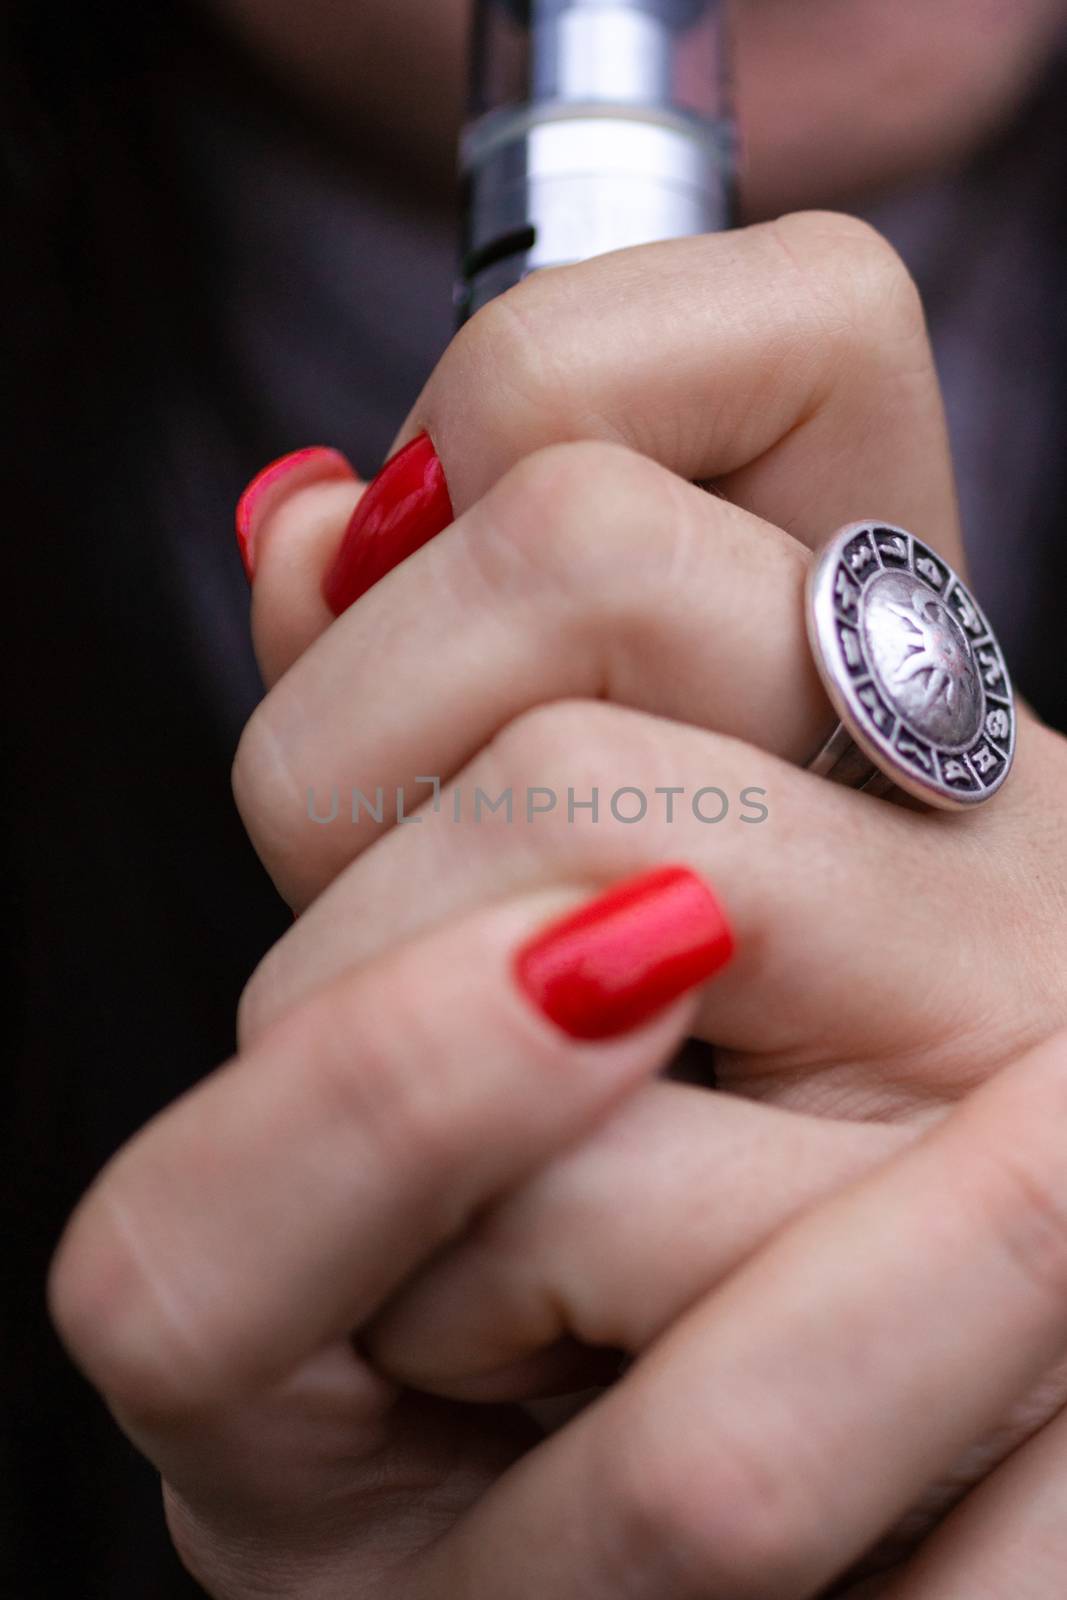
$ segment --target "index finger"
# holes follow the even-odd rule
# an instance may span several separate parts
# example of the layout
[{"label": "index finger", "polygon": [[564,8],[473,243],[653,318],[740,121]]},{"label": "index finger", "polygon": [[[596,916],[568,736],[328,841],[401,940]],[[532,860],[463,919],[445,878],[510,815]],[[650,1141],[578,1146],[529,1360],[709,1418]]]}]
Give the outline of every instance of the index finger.
[{"label": "index finger", "polygon": [[900,258],[874,230],[853,218],[816,212],[732,233],[649,245],[535,275],[483,309],[456,338],[434,371],[397,439],[398,448],[426,432],[437,449],[420,447],[418,474],[431,473],[435,491],[415,494],[405,455],[374,481],[354,517],[351,496],[335,496],[324,517],[295,503],[274,506],[258,532],[253,636],[269,682],[273,682],[348,604],[395,564],[397,548],[416,549],[474,503],[524,457],[555,444],[582,441],[620,442],[693,481],[716,480],[727,498],[814,547],[839,526],[866,516],[909,527],[963,570],[955,489],[939,387],[918,292]]},{"label": "index finger", "polygon": [[518,460],[543,446],[584,438],[622,442],[693,481],[716,479],[728,497],[813,546],[843,523],[868,515],[908,526],[960,563],[958,515],[939,388],[918,293],[900,258],[870,226],[846,216],[808,212],[732,233],[657,243],[536,275],[483,309],[458,336],[430,378],[397,442],[427,430],[438,449],[457,514],[472,504]]}]

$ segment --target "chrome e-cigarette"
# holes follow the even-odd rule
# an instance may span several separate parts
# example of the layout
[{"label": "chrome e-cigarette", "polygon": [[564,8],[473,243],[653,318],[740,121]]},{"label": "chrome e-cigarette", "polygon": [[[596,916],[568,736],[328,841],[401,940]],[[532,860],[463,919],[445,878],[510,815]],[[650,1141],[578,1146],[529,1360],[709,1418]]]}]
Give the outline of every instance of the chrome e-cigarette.
[{"label": "chrome e-cigarette", "polygon": [[730,108],[726,0],[475,0],[472,60],[472,105],[460,152],[466,200],[464,254],[458,298],[463,317],[540,267],[565,264],[629,245],[722,229],[733,220],[735,144]]}]

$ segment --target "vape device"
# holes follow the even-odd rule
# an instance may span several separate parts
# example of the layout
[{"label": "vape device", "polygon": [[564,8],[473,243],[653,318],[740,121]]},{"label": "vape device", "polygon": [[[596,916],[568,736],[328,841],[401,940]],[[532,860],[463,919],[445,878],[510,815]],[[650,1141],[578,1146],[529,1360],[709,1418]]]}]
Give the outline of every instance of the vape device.
[{"label": "vape device", "polygon": [[470,116],[460,145],[465,204],[463,260],[457,298],[461,319],[538,268],[570,263],[626,246],[722,229],[732,224],[734,207],[735,141],[729,98],[729,47],[725,0],[475,0]]}]

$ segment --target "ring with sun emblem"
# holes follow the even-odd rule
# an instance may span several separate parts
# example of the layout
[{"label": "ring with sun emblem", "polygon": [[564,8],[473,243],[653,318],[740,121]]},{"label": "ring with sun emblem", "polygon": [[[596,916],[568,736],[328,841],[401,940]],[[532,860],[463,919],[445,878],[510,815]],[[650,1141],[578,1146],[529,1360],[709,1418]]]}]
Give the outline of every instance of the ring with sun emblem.
[{"label": "ring with sun emblem", "polygon": [[958,810],[986,801],[1002,786],[1013,764],[1017,717],[1009,674],[992,629],[966,586],[943,558],[904,529],[876,522],[859,522],[841,529],[818,555],[809,574],[807,608],[809,640],[825,688],[841,724],[809,766],[809,770],[868,792],[885,793],[894,786],[935,807]]}]

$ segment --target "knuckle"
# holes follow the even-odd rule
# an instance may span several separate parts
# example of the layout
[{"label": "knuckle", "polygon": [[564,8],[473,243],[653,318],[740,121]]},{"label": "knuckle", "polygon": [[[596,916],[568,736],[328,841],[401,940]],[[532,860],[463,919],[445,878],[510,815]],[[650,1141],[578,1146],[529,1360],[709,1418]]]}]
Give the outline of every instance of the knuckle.
[{"label": "knuckle", "polygon": [[484,305],[458,333],[432,381],[434,387],[480,397],[483,405],[500,408],[552,406],[564,380],[547,355],[552,343],[546,338],[547,326],[540,309],[542,296],[524,282]]},{"label": "knuckle", "polygon": [[511,468],[497,488],[485,511],[504,536],[475,537],[471,553],[492,586],[510,591],[547,590],[580,600],[586,616],[603,608],[620,589],[639,587],[642,577],[650,577],[665,564],[662,541],[671,525],[670,508],[674,482],[669,474],[621,445],[599,441],[581,441],[550,445],[532,453]]},{"label": "knuckle", "polygon": [[775,238],[807,281],[815,298],[829,311],[830,324],[851,344],[858,343],[876,356],[884,347],[887,335],[926,341],[925,315],[917,286],[899,254],[878,230],[862,219],[829,212],[806,212],[790,215],[771,225]]},{"label": "knuckle", "polygon": [[231,784],[234,800],[243,823],[257,851],[266,856],[280,843],[281,819],[292,815],[297,786],[295,777],[287,758],[285,741],[279,736],[272,709],[272,696],[268,696],[255,710],[242,731],[231,769]]},{"label": "knuckle", "polygon": [[584,440],[552,444],[533,452],[511,469],[505,482],[516,510],[524,506],[534,509],[540,518],[553,523],[562,522],[572,531],[586,526],[609,491],[615,471],[621,470],[630,453],[624,447],[600,441]]},{"label": "knuckle", "polygon": [[[481,755],[476,773],[479,787],[512,795],[514,820],[523,824],[523,848],[532,858],[550,863],[554,872],[577,872],[584,878],[604,872],[620,874],[656,860],[664,842],[652,794],[685,784],[684,748],[658,720],[627,707],[600,700],[575,699],[548,703],[526,711],[504,727]],[[629,815],[644,795],[649,828],[622,826],[616,803]],[[515,847],[511,829],[499,830],[500,848]]]},{"label": "knuckle", "polygon": [[618,720],[613,708],[599,702],[574,700],[554,702],[534,707],[515,718],[496,735],[489,749],[496,766],[516,790],[573,776],[575,772],[601,773],[612,766],[620,747],[614,731]]},{"label": "knuckle", "polygon": [[[574,700],[541,705],[522,714],[500,730],[484,753],[482,762],[486,788],[511,795],[515,820],[523,825],[524,845],[537,858],[552,862],[554,870],[564,870],[567,863],[587,871],[599,849],[599,830],[574,824],[588,822],[590,812],[573,810],[572,798],[587,798],[614,761],[601,714],[606,708],[600,703]],[[514,849],[510,828],[497,831],[499,849]]]},{"label": "knuckle", "polygon": [[436,1194],[440,1177],[452,1174],[460,1164],[466,1126],[439,1075],[426,1067],[435,1060],[434,1023],[410,1004],[412,974],[402,951],[394,961],[375,966],[372,1005],[363,972],[356,969],[277,1026],[294,1029],[299,1057],[307,1061],[307,1093],[322,1124],[337,1127],[354,1156],[361,1151],[369,1170],[381,1171],[391,1188],[406,1178]]},{"label": "knuckle", "polygon": [[598,1465],[605,1504],[611,1507],[611,1558],[623,1580],[619,1593],[660,1592],[697,1597],[712,1593],[728,1593],[737,1600],[785,1590],[803,1558],[805,1512],[787,1474],[731,1442],[729,1450],[721,1443],[713,1458],[695,1459],[676,1437],[664,1438],[663,1430],[639,1425],[610,1447]]},{"label": "knuckle", "polygon": [[155,1427],[191,1416],[210,1407],[212,1390],[211,1363],[195,1306],[173,1282],[166,1282],[138,1211],[122,1198],[121,1155],[92,1191],[69,1226],[49,1276],[48,1299],[52,1321],[72,1357],[127,1424]]},{"label": "knuckle", "polygon": [[896,256],[895,252],[884,236],[869,222],[852,214],[827,210],[814,209],[790,213],[780,218],[773,226],[798,249],[810,249],[816,256],[852,250],[877,256]]},{"label": "knuckle", "polygon": [[308,904],[342,864],[334,854],[332,829],[307,827],[309,818],[325,823],[337,816],[341,790],[308,764],[308,750],[314,747],[314,725],[293,686],[280,683],[257,707],[243,730],[232,765],[231,782],[234,801],[253,848],[283,899],[294,909]]}]

